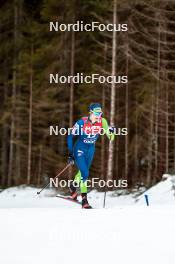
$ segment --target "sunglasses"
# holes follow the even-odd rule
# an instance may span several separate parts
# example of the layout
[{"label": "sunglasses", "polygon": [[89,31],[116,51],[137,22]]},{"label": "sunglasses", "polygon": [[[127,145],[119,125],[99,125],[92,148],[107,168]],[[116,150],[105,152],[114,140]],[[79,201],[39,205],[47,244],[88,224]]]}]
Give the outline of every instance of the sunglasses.
[{"label": "sunglasses", "polygon": [[101,112],[92,112],[95,116],[100,117],[101,117],[103,113]]}]

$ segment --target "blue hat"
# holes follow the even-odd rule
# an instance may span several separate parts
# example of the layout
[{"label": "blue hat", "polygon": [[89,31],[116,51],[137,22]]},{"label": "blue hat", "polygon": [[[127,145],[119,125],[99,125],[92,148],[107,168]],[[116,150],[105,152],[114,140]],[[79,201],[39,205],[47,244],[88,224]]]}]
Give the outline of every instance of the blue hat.
[{"label": "blue hat", "polygon": [[102,113],[102,108],[100,103],[92,103],[89,107],[89,111],[91,112]]}]

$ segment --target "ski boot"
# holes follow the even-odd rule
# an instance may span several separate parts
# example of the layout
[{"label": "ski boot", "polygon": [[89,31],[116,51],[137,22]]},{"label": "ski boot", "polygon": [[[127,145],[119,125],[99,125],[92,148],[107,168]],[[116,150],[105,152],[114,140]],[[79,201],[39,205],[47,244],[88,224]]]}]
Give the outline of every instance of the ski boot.
[{"label": "ski boot", "polygon": [[76,202],[78,195],[78,194],[76,190],[76,187],[72,184],[74,183],[71,183],[69,188],[70,192],[71,199],[75,200]]},{"label": "ski boot", "polygon": [[82,198],[82,208],[85,209],[92,209],[92,208],[89,204],[87,198],[87,193],[83,193],[81,194]]}]

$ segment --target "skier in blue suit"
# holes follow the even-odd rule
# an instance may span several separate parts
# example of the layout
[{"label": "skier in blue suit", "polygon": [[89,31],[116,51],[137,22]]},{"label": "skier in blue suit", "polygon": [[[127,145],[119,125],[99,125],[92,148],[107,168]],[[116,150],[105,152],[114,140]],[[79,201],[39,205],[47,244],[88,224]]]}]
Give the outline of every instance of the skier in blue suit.
[{"label": "skier in blue suit", "polygon": [[[90,209],[91,207],[88,202],[87,197],[87,181],[89,174],[89,170],[94,156],[95,148],[95,143],[98,138],[102,128],[105,133],[110,140],[114,140],[114,133],[113,129],[108,126],[106,119],[102,117],[103,112],[100,103],[95,103],[90,105],[89,110],[89,116],[82,118],[76,122],[72,129],[72,132],[68,136],[67,140],[69,152],[68,163],[74,163],[74,160],[78,168],[78,172],[75,176],[74,181],[80,185],[80,189],[82,198],[82,208]],[[70,186],[71,197],[76,200],[78,195],[76,188],[73,183]],[[73,139],[76,135],[78,138],[77,140],[74,145]]]}]

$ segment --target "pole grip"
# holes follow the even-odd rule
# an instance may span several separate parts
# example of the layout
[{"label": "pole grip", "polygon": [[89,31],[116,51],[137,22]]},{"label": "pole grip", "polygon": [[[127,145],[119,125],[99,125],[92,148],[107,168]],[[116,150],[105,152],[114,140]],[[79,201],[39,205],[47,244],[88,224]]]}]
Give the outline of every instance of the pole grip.
[{"label": "pole grip", "polygon": [[[70,163],[68,164],[67,164],[65,168],[54,177],[54,179],[55,179],[61,175],[63,174],[63,172],[67,170],[72,164]],[[37,191],[37,195],[39,195],[46,187],[47,189],[47,185],[48,186],[50,182],[44,186],[38,193]]]}]

